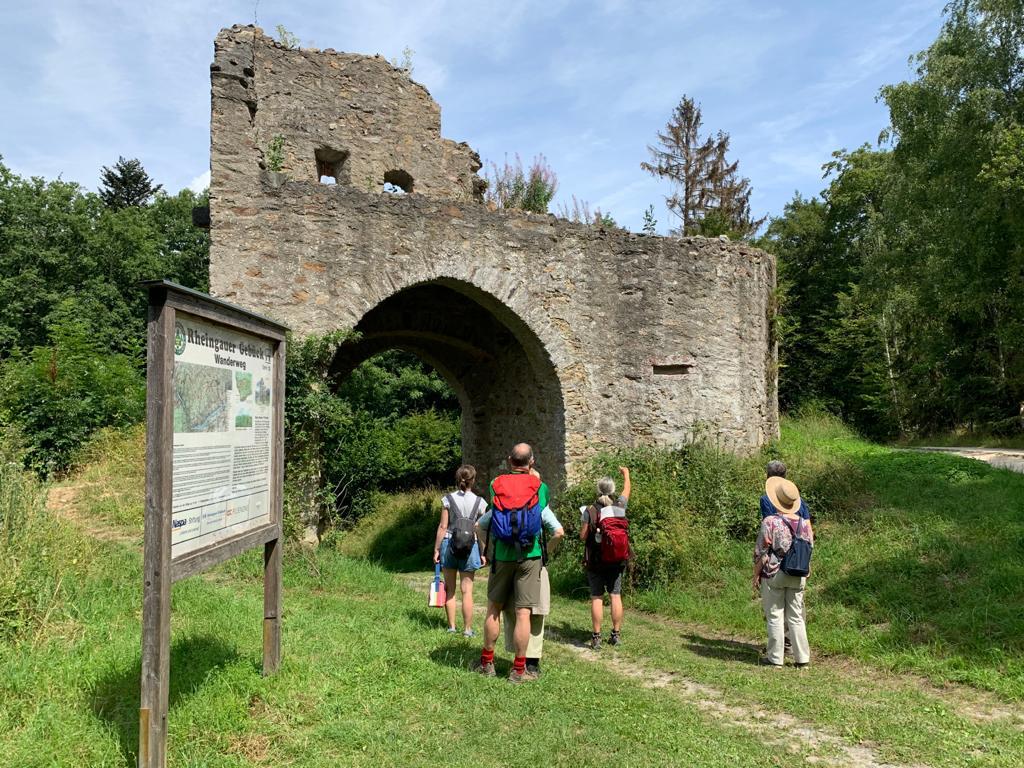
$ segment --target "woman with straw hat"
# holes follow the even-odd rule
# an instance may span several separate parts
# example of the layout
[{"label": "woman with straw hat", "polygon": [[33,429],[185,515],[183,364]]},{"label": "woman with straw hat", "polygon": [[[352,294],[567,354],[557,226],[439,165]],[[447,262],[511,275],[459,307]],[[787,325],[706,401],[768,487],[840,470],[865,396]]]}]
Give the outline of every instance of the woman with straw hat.
[{"label": "woman with straw hat", "polygon": [[768,638],[767,653],[761,660],[762,665],[781,667],[784,662],[784,627],[788,628],[796,667],[805,667],[809,664],[810,654],[803,614],[803,599],[806,577],[792,575],[782,570],[783,559],[792,547],[795,538],[803,539],[813,547],[813,530],[809,520],[802,519],[799,514],[801,503],[799,491],[796,485],[782,477],[768,477],[764,490],[776,513],[763,518],[755,547],[753,585],[755,593],[759,593],[766,618]]}]

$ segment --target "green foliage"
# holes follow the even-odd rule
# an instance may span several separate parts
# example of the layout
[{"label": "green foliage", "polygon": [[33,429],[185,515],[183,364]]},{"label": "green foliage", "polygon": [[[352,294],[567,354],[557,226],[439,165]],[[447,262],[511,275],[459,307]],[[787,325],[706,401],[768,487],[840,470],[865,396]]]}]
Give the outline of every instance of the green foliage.
[{"label": "green foliage", "polygon": [[557,504],[570,536],[564,554],[552,568],[562,589],[578,580],[578,564],[582,558],[582,546],[576,541],[579,528],[578,508],[594,503],[596,479],[604,475],[618,477],[618,466],[629,466],[634,487],[628,506],[633,553],[629,578],[635,588],[666,588],[679,584],[681,579],[718,579],[733,557],[733,542],[751,542],[759,525],[758,502],[764,487],[764,466],[770,458],[784,458],[819,523],[857,520],[871,499],[863,490],[864,473],[831,449],[836,440],[851,440],[851,433],[834,417],[819,411],[808,411],[801,415],[796,433],[809,437],[791,441],[783,450],[773,446],[757,457],[742,459],[702,439],[676,450],[637,448],[598,455],[588,464],[585,474],[590,480],[570,487]]},{"label": "green foliage", "polygon": [[[208,233],[191,226],[191,209],[207,199],[188,190],[169,197],[137,174],[143,170],[122,158],[109,180],[110,203],[70,182],[20,178],[0,163],[0,382],[0,423],[18,427],[27,450],[27,464],[44,473],[66,469],[74,453],[93,430],[105,426],[123,426],[142,419],[146,294],[138,285],[142,279],[165,277],[200,290],[208,290]],[[154,191],[155,200],[145,204]]]},{"label": "green foliage", "polygon": [[112,168],[104,166],[101,172],[101,187],[98,193],[100,198],[107,207],[117,209],[128,207],[145,207],[162,188],[162,185],[154,184],[138,159],[127,160],[120,156]]},{"label": "green foliage", "polygon": [[547,213],[549,205],[557,189],[557,178],[554,172],[548,165],[543,155],[536,155],[528,172],[524,170],[518,153],[513,164],[506,159],[504,164],[500,169],[494,162],[490,164],[491,172],[486,175],[487,185],[485,192],[485,201],[504,209],[517,209],[539,213]]},{"label": "green foliage", "polygon": [[832,179],[820,202],[796,197],[769,229],[764,244],[778,254],[784,316],[779,403],[791,408],[805,402],[819,401],[867,434],[881,438],[955,430],[1020,434],[1024,428],[1024,350],[1018,342],[1024,332],[1024,188],[1021,178],[1024,129],[1024,11],[1019,3],[996,0],[966,0],[946,6],[946,20],[937,40],[917,57],[917,79],[882,88],[881,97],[890,110],[890,126],[884,136],[891,148],[839,151],[825,168]]},{"label": "green foliage", "polygon": [[145,383],[136,361],[126,355],[105,351],[102,339],[97,339],[91,327],[81,320],[73,299],[68,299],[60,307],[50,333],[53,342],[47,346],[36,347],[29,353],[17,352],[6,360],[0,373],[0,423],[16,424],[27,441],[26,464],[44,475],[67,469],[73,454],[96,428],[107,426],[127,426],[142,420],[145,404]]},{"label": "green foliage", "polygon": [[396,351],[387,352],[365,361],[343,382],[336,381],[329,370],[339,345],[356,338],[347,331],[321,336],[310,336],[300,340],[292,339],[288,348],[286,418],[286,518],[293,533],[301,520],[328,518],[336,524],[349,524],[369,511],[376,490],[396,491],[447,480],[461,460],[461,444],[457,400],[441,378],[410,355]]},{"label": "green foliage", "polygon": [[265,154],[267,170],[274,172],[281,172],[283,168],[284,158],[283,148],[284,146],[284,136],[280,134],[275,134],[270,140]]},{"label": "green foliage", "polygon": [[191,207],[204,204],[207,198],[185,190],[172,197],[161,193],[149,207],[106,208],[97,195],[83,192],[75,183],[20,178],[0,163],[0,361],[16,347],[25,350],[49,344],[48,331],[62,302],[72,298],[77,313],[109,350],[141,357],[144,345],[146,294],[138,287],[139,280],[164,277],[200,290],[208,289],[208,234],[191,226]]}]

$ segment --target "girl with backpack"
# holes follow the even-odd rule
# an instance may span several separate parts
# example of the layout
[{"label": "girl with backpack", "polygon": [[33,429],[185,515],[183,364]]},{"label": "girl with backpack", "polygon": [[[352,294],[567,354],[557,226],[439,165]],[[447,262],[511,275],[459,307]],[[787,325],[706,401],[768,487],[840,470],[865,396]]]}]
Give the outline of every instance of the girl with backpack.
[{"label": "girl with backpack", "polygon": [[475,468],[469,465],[461,465],[455,473],[456,490],[443,496],[441,515],[435,539],[434,562],[441,565],[447,597],[445,605],[449,633],[456,633],[456,599],[455,586],[456,574],[459,574],[464,628],[463,635],[472,638],[475,634],[472,628],[473,604],[472,592],[475,572],[486,564],[486,558],[481,555],[481,549],[476,533],[476,523],[486,510],[486,502],[471,490],[477,476]]},{"label": "girl with backpack", "polygon": [[788,628],[795,665],[803,668],[809,664],[810,654],[804,618],[803,601],[806,578],[809,573],[814,537],[811,521],[800,516],[801,498],[797,486],[784,477],[768,477],[765,488],[766,494],[775,512],[762,520],[754,552],[753,586],[755,594],[759,594],[766,619],[768,639],[767,652],[760,662],[764,666],[782,667],[784,662],[784,627]]},{"label": "girl with backpack", "polygon": [[620,467],[623,479],[622,493],[615,499],[615,481],[609,477],[601,478],[597,484],[598,498],[594,504],[581,508],[581,523],[580,538],[585,544],[584,562],[591,598],[592,630],[591,647],[596,650],[600,648],[604,593],[609,593],[612,625],[608,643],[613,646],[621,644],[621,631],[624,613],[621,595],[622,579],[630,554],[626,509],[631,491],[630,473],[628,467]]}]

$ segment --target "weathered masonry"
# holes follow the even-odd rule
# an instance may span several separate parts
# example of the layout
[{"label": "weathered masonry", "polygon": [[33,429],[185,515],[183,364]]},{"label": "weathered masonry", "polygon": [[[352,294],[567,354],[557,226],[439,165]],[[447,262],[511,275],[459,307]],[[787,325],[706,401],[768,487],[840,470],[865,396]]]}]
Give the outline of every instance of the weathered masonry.
[{"label": "weathered masonry", "polygon": [[[582,460],[605,445],[680,444],[698,431],[734,450],[750,452],[777,435],[776,356],[772,333],[775,266],[772,256],[744,245],[700,238],[669,239],[583,226],[545,215],[493,210],[481,203],[480,159],[469,146],[441,138],[439,108],[424,88],[382,58],[326,51],[285,49],[256,28],[236,26],[217,35],[212,73],[211,287],[214,294],[276,319],[303,334],[355,326],[362,339],[340,350],[334,368],[343,374],[372,354],[394,346],[412,351],[434,367],[456,388],[463,410],[464,457],[488,474],[498,467],[514,441],[533,442],[542,471],[552,482],[575,474]],[[275,136],[283,137],[281,173],[268,171],[268,151]]]}]

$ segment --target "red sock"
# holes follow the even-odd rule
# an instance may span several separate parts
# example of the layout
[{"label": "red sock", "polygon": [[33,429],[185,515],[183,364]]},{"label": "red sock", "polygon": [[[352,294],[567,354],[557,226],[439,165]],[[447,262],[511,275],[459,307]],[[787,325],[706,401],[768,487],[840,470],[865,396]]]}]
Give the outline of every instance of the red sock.
[{"label": "red sock", "polygon": [[525,672],[526,664],[526,657],[522,656],[515,656],[513,666],[514,671],[521,674]]},{"label": "red sock", "polygon": [[481,664],[483,665],[493,663],[494,655],[494,651],[492,648],[491,650],[483,649],[481,655]]}]

